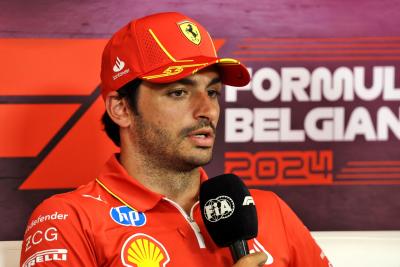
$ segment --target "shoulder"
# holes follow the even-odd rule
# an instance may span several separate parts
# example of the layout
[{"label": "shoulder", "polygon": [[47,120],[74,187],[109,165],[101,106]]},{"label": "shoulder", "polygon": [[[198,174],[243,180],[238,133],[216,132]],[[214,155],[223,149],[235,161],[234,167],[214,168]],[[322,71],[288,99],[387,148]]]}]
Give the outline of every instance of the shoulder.
[{"label": "shoulder", "polygon": [[274,199],[278,197],[274,192],[266,190],[256,189],[251,189],[249,190],[253,196],[268,198],[270,198]]},{"label": "shoulder", "polygon": [[93,181],[89,183],[81,186],[73,190],[64,193],[56,194],[46,199],[39,204],[37,208],[42,209],[40,208],[53,207],[58,205],[67,206],[68,206],[72,208],[75,207],[75,208],[80,206],[83,204],[81,200],[82,196],[86,194],[90,194],[95,190],[96,190],[97,185],[95,181]]},{"label": "shoulder", "polygon": [[91,182],[74,190],[69,192],[54,195],[46,199],[39,204],[34,210],[31,215],[27,225],[25,233],[29,232],[34,227],[41,224],[46,225],[52,225],[68,223],[75,218],[80,217],[86,213],[89,209],[86,207],[86,203],[82,201],[83,195],[88,194],[94,190],[96,190],[95,182]]},{"label": "shoulder", "polygon": [[281,198],[277,195],[274,192],[270,191],[255,189],[251,189],[249,190],[257,206],[267,206],[269,207],[274,206],[278,207],[280,204],[280,202],[283,202]]},{"label": "shoulder", "polygon": [[258,217],[264,218],[268,217],[268,218],[282,224],[288,233],[297,232],[301,231],[302,232],[308,232],[308,231],[300,219],[290,207],[287,203],[282,200],[279,196],[274,193],[269,191],[257,190],[250,190],[257,208],[257,212],[260,216]]},{"label": "shoulder", "polygon": [[263,210],[267,209],[270,211],[274,211],[279,213],[283,218],[288,219],[294,218],[297,219],[297,217],[293,211],[285,201],[281,199],[278,195],[273,192],[269,191],[255,189],[251,189],[250,192],[253,197],[257,207],[257,210]]},{"label": "shoulder", "polygon": [[261,224],[267,224],[271,225],[275,228],[279,227],[280,228],[284,226],[286,218],[282,210],[282,205],[283,201],[273,192],[269,191],[251,189],[250,191],[254,201],[257,212],[258,217]]},{"label": "shoulder", "polygon": [[[21,263],[25,266],[33,266],[36,262],[51,261],[57,258],[59,262],[60,266],[94,266],[91,264],[94,260],[93,253],[92,221],[89,214],[95,214],[96,208],[91,209],[88,205],[89,201],[84,201],[82,194],[96,190],[92,182],[73,191],[55,195],[45,200],[35,208],[28,222],[24,236],[21,252]],[[64,265],[64,261],[69,264]],[[49,267],[52,264],[48,263]],[[69,263],[74,262],[74,264]]]},{"label": "shoulder", "polygon": [[300,220],[294,212],[288,205],[285,201],[281,199],[278,195],[273,192],[263,190],[251,189],[250,192],[254,199],[258,214],[262,216],[266,216],[270,218],[274,218],[276,221],[280,221],[283,225],[287,226],[293,224],[304,226],[303,225]]}]

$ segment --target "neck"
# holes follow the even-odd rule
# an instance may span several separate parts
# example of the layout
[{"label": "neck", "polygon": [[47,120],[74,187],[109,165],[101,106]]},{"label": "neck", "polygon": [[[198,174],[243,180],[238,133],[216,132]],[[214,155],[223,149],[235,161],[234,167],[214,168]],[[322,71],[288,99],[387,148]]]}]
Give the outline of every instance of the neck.
[{"label": "neck", "polygon": [[163,166],[143,157],[143,156],[137,153],[127,152],[121,149],[120,160],[121,163],[127,171],[130,176],[133,177],[151,191],[156,192],[165,196],[179,205],[189,214],[191,208],[198,199],[198,196],[200,184],[200,175],[199,168],[195,168],[187,171],[179,171]]}]

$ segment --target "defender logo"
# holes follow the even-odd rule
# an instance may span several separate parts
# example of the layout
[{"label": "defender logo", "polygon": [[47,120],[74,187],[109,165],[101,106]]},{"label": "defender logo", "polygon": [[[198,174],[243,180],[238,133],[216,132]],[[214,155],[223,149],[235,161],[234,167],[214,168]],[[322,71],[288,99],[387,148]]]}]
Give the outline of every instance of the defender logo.
[{"label": "defender logo", "polygon": [[229,217],[233,214],[235,207],[233,200],[230,197],[226,196],[220,196],[215,199],[211,199],[206,202],[204,208],[204,214],[207,220],[211,222],[216,222],[222,219],[228,218]]},{"label": "defender logo", "polygon": [[197,45],[199,45],[201,41],[201,37],[200,32],[197,27],[196,25],[191,22],[187,21],[185,21],[178,24],[182,32],[188,40]]},{"label": "defender logo", "polygon": [[120,207],[115,207],[110,210],[110,215],[113,220],[117,223],[124,226],[134,226],[139,227],[145,225],[146,221],[146,217],[144,213],[133,210],[130,208],[126,206],[118,206]]},{"label": "defender logo", "polygon": [[117,57],[115,65],[113,67],[113,71],[117,73],[118,72],[122,70],[125,66],[125,63]]}]

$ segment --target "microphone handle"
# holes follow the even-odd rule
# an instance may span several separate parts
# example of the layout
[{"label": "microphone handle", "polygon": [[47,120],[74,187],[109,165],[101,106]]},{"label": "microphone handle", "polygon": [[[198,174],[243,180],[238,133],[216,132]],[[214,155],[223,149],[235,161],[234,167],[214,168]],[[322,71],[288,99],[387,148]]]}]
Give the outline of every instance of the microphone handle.
[{"label": "microphone handle", "polygon": [[241,258],[244,256],[249,254],[249,250],[248,245],[246,240],[240,240],[236,241],[232,244],[229,247],[232,257],[235,263]]}]

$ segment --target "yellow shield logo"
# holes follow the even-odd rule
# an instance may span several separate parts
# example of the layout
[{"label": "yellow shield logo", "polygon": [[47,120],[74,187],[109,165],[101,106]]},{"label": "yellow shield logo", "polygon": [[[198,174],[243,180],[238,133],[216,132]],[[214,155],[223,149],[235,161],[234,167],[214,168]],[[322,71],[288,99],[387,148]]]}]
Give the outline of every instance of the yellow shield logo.
[{"label": "yellow shield logo", "polygon": [[188,40],[197,45],[200,44],[201,40],[201,37],[200,32],[196,25],[191,22],[187,21],[185,21],[178,24],[182,32]]},{"label": "yellow shield logo", "polygon": [[138,233],[129,237],[125,242],[121,251],[121,257],[123,266],[128,267],[166,267],[170,260],[168,253],[164,246],[157,240],[150,236],[142,233]]}]

